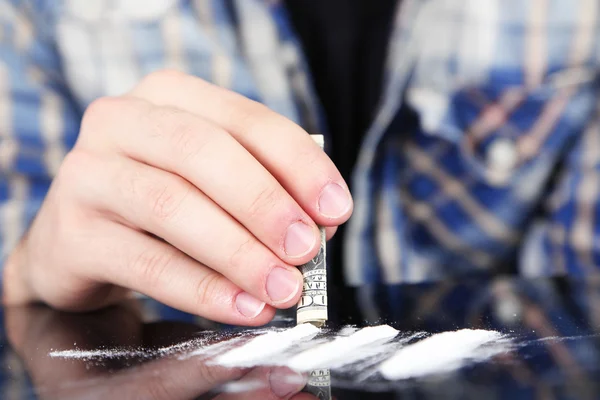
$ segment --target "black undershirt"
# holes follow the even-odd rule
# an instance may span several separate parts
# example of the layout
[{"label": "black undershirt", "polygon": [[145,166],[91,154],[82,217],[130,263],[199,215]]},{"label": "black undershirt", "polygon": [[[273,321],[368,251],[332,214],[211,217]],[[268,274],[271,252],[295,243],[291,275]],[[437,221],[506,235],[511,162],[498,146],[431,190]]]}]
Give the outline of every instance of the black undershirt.
[{"label": "black undershirt", "polygon": [[[285,0],[292,24],[299,38],[311,72],[314,86],[324,110],[332,145],[328,151],[345,180],[350,184],[350,176],[364,136],[375,115],[382,90],[382,81],[389,39],[396,7],[399,0]],[[350,302],[350,295],[342,288],[341,245],[344,232],[341,226],[333,241],[328,244],[330,302],[334,302],[332,309],[339,311],[344,317],[356,313]]]},{"label": "black undershirt", "polygon": [[322,103],[333,145],[329,153],[347,182],[349,177],[366,130],[373,119],[382,89],[382,80],[389,36],[397,0],[286,0],[286,5],[293,25],[298,35],[308,62],[317,94]]}]

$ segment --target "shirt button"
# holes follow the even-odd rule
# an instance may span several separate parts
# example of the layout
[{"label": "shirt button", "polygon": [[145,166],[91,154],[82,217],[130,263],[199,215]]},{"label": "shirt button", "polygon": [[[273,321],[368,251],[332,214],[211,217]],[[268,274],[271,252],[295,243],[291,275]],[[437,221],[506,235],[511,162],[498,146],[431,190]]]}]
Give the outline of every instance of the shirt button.
[{"label": "shirt button", "polygon": [[496,184],[505,184],[508,180],[518,161],[518,152],[515,144],[512,140],[505,138],[499,138],[490,144],[487,154],[487,162],[490,173],[491,180]]}]

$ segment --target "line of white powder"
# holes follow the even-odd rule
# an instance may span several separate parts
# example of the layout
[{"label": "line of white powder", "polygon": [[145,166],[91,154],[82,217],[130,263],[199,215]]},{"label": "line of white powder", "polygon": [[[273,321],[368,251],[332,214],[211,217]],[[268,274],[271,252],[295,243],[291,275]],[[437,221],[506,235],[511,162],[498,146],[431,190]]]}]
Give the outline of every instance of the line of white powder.
[{"label": "line of white powder", "polygon": [[[440,333],[423,339],[426,334],[422,332],[393,341],[399,332],[393,328],[386,325],[358,329],[350,327],[337,333],[335,338],[309,341],[322,331],[308,323],[288,329],[267,329],[259,331],[258,335],[248,340],[248,332],[206,346],[208,340],[218,340],[220,334],[212,338],[199,338],[155,350],[137,348],[125,349],[121,348],[89,350],[76,349],[50,352],[49,357],[88,360],[164,356],[180,353],[179,359],[197,356],[214,357],[210,363],[230,367],[246,367],[260,365],[285,365],[298,371],[307,371],[317,368],[329,368],[341,370],[342,366],[351,366],[353,370],[366,370],[363,378],[372,376],[377,371],[387,380],[398,380],[448,372],[462,367],[468,363],[484,360],[508,349],[511,343],[499,332],[482,330],[463,330]],[[422,339],[410,345],[405,344],[416,339]]]},{"label": "line of white powder", "polygon": [[503,343],[503,335],[495,331],[462,329],[457,331],[440,333],[429,337],[401,349],[390,358],[381,364],[378,369],[384,378],[391,380],[414,378],[447,372],[460,368],[470,361],[480,361],[505,350],[502,346],[485,349],[481,346]]},{"label": "line of white powder", "polygon": [[282,352],[297,343],[311,338],[317,335],[320,331],[320,329],[310,324],[302,324],[293,328],[279,332],[271,332],[264,334],[252,339],[243,345],[218,356],[213,361],[212,363],[228,367],[250,367],[255,366],[270,359],[275,355]]},{"label": "line of white powder", "polygon": [[85,350],[75,349],[50,351],[49,356],[53,358],[78,359],[88,360],[97,359],[137,358],[151,358],[155,356],[166,356],[180,352],[184,352],[196,348],[200,348],[205,344],[205,339],[193,339],[191,340],[153,350],[149,349],[141,349],[113,348],[90,350]]},{"label": "line of white powder", "polygon": [[388,341],[394,338],[398,334],[397,330],[387,325],[382,325],[378,326],[364,328],[346,337],[340,337],[330,342],[311,348],[292,357],[285,365],[297,371],[308,371],[319,368],[328,368],[335,360],[342,361],[350,355],[360,353],[361,348],[374,343]]},{"label": "line of white powder", "polygon": [[53,350],[48,355],[53,358],[78,359],[86,360],[101,359],[134,358],[150,358],[158,356],[167,356],[179,353],[185,353],[179,358],[183,359],[202,354],[207,356],[215,354],[220,350],[224,350],[230,346],[236,344],[240,341],[245,339],[249,334],[261,334],[273,331],[267,328],[242,331],[239,336],[233,338],[225,341],[206,346],[205,343],[211,339],[218,340],[224,337],[223,333],[214,332],[207,337],[197,338],[156,349],[132,348],[109,348],[90,350],[71,349],[69,350]]},{"label": "line of white powder", "polygon": [[350,353],[343,358],[335,361],[328,367],[341,372],[346,370],[346,372],[361,371],[361,373],[356,377],[356,381],[363,381],[369,379],[377,373],[377,367],[380,363],[389,358],[391,354],[395,354],[398,350],[406,345],[406,344],[418,339],[422,339],[430,335],[426,332],[417,332],[400,338],[392,342],[377,343],[362,349],[361,353]]},{"label": "line of white powder", "polygon": [[51,351],[48,355],[53,358],[78,359],[82,359],[86,360],[91,359],[112,359],[123,358],[148,357],[148,351],[127,350],[119,349],[108,349],[86,350],[71,349],[73,350]]}]

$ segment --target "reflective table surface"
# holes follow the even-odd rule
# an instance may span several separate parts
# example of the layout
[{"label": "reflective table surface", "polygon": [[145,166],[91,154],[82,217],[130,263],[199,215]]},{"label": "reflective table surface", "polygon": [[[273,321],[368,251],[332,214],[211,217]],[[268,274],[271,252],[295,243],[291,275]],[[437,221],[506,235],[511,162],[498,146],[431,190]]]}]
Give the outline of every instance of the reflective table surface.
[{"label": "reflective table surface", "polygon": [[[0,399],[240,399],[317,398],[360,399],[364,398],[405,399],[600,399],[600,279],[570,280],[562,278],[526,280],[507,277],[498,277],[491,279],[474,279],[433,284],[400,286],[389,299],[398,306],[375,324],[389,324],[400,331],[399,337],[406,337],[419,331],[428,335],[465,328],[498,330],[508,336],[512,346],[486,359],[472,361],[444,371],[413,378],[390,381],[378,374],[374,363],[342,369],[321,369],[299,374],[285,367],[265,365],[251,368],[225,368],[210,362],[211,357],[194,355],[194,350],[242,335],[253,335],[245,328],[219,325],[166,307],[149,300],[135,300],[94,313],[78,314],[62,313],[40,305],[16,308],[3,308],[2,343],[0,358]],[[326,331],[333,334],[347,328],[350,321],[357,327],[368,325],[359,319],[346,320],[335,317]],[[94,358],[52,357],[51,352],[72,350],[96,352]],[[295,322],[287,312],[277,316],[272,325],[282,328],[295,326]],[[380,362],[392,354],[385,354],[376,361]]]}]

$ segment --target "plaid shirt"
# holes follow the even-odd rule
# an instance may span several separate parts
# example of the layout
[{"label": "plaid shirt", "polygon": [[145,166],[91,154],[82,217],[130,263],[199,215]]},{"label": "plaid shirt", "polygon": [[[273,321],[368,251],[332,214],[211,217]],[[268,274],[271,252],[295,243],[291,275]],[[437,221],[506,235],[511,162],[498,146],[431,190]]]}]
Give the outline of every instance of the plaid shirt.
[{"label": "plaid shirt", "polygon": [[[590,274],[600,266],[600,223],[595,220],[600,204],[600,137],[597,107],[600,6],[596,0],[404,0],[398,10],[389,47],[384,91],[377,114],[365,137],[351,182],[356,206],[346,232],[344,269],[347,283],[363,287],[367,291],[375,285],[426,281],[496,270],[514,259],[522,275]],[[0,245],[5,258],[33,218],[64,155],[75,142],[82,113],[94,98],[124,93],[151,71],[167,67],[180,69],[261,102],[313,132],[327,131],[303,56],[281,2],[261,0],[147,0],[112,2],[108,0],[0,0]],[[409,108],[418,113],[420,124],[413,129],[402,125],[402,112]]]}]

